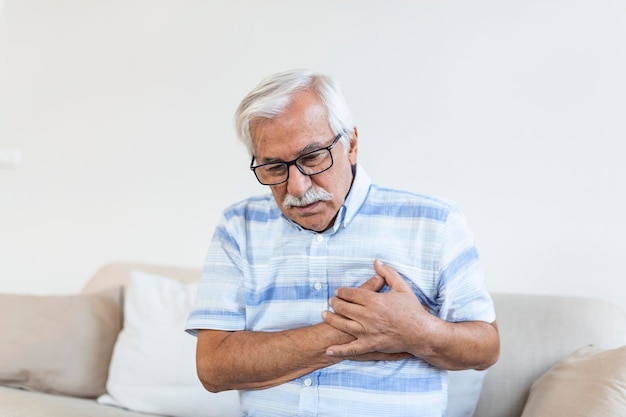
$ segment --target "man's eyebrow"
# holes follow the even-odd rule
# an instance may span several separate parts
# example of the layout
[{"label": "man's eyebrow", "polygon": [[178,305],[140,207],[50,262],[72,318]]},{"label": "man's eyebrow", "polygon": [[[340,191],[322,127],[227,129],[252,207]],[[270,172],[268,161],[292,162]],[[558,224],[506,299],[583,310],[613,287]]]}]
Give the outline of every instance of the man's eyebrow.
[{"label": "man's eyebrow", "polygon": [[323,146],[324,145],[319,142],[315,141],[310,143],[301,150],[299,154],[300,156],[310,152],[318,150],[322,148]]},{"label": "man's eyebrow", "polygon": [[[321,149],[323,145],[316,141],[313,141],[299,151],[295,159],[305,154]],[[260,160],[257,160],[258,162],[263,164],[272,163],[282,163],[287,161],[277,158],[269,157],[265,157]]]},{"label": "man's eyebrow", "polygon": [[285,162],[282,160],[277,158],[273,158],[265,157],[267,158],[257,159],[257,162],[261,164],[276,163],[280,163]]}]

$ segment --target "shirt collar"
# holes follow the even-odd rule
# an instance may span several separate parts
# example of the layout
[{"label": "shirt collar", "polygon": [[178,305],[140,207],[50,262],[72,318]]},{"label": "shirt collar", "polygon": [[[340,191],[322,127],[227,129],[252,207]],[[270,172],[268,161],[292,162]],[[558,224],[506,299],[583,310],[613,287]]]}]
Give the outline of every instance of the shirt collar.
[{"label": "shirt collar", "polygon": [[354,181],[344,203],[341,207],[336,218],[333,226],[330,230],[334,233],[338,231],[340,227],[347,227],[351,222],[366,199],[371,183],[371,179],[361,165],[357,164]]},{"label": "shirt collar", "polygon": [[[332,227],[323,233],[335,234],[341,227],[345,228],[349,225],[366,199],[371,183],[371,179],[361,165],[357,164],[355,172],[355,176],[350,190],[343,204],[340,208],[334,223]],[[297,229],[301,231],[305,230],[295,222],[283,215],[282,216],[285,220]],[[312,233],[318,232],[308,231]]]}]

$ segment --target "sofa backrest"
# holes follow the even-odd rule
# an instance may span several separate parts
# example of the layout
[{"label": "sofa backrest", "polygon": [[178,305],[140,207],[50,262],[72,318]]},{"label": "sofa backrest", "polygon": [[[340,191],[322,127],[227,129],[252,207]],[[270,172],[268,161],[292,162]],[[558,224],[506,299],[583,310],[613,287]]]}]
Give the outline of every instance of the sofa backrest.
[{"label": "sofa backrest", "polygon": [[131,270],[140,270],[149,273],[174,278],[182,282],[192,282],[200,279],[201,273],[200,269],[136,263],[121,262],[117,262],[106,265],[99,269],[85,285],[82,290],[82,293],[91,293],[119,286],[125,286],[128,281]]},{"label": "sofa backrest", "polygon": [[520,417],[532,384],[536,379],[571,353],[584,346],[593,345],[606,349],[618,347],[626,344],[626,313],[615,305],[594,299],[569,297],[495,293],[491,295],[494,300],[501,339],[501,355],[499,361],[487,371],[480,400],[474,417]]}]

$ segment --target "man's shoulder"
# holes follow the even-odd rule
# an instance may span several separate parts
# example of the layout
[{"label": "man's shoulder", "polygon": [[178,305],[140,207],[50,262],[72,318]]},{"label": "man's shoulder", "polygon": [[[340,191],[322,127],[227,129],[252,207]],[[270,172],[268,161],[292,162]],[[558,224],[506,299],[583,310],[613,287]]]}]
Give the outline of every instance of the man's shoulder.
[{"label": "man's shoulder", "polygon": [[238,218],[249,219],[262,219],[266,220],[274,218],[280,215],[280,211],[277,206],[271,194],[263,194],[249,197],[230,204],[224,211],[224,215],[226,219]]},{"label": "man's shoulder", "polygon": [[242,207],[255,206],[262,205],[260,206],[266,205],[274,199],[270,193],[265,193],[267,194],[262,194],[250,196],[240,200],[234,202],[227,206],[226,211],[233,210],[241,209]]},{"label": "man's shoulder", "polygon": [[448,216],[450,212],[458,210],[458,205],[456,201],[445,197],[390,188],[372,184],[367,201],[370,206],[383,208],[388,207],[396,207],[401,210],[410,210],[429,214],[443,220]]}]

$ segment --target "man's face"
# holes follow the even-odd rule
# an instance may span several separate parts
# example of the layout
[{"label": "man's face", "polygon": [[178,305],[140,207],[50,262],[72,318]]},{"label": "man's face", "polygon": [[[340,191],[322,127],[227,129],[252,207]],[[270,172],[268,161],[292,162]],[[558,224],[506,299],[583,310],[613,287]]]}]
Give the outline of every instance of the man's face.
[{"label": "man's face", "polygon": [[[318,232],[322,232],[333,225],[335,218],[349,191],[353,178],[351,166],[356,163],[357,151],[357,131],[344,133],[353,137],[347,154],[342,142],[337,143],[335,147],[331,150],[334,162],[330,169],[314,176],[303,175],[295,165],[289,166],[289,178],[287,182],[269,187],[276,201],[284,215],[304,228]],[[329,127],[326,110],[321,101],[315,94],[309,91],[302,91],[294,94],[292,102],[282,114],[274,119],[261,122],[253,126],[252,133],[256,164],[281,161],[290,161],[308,152],[329,146],[336,135]],[[286,196],[301,197],[311,188],[325,190],[333,196],[329,201],[316,201],[308,205],[287,207],[283,203]]]}]

